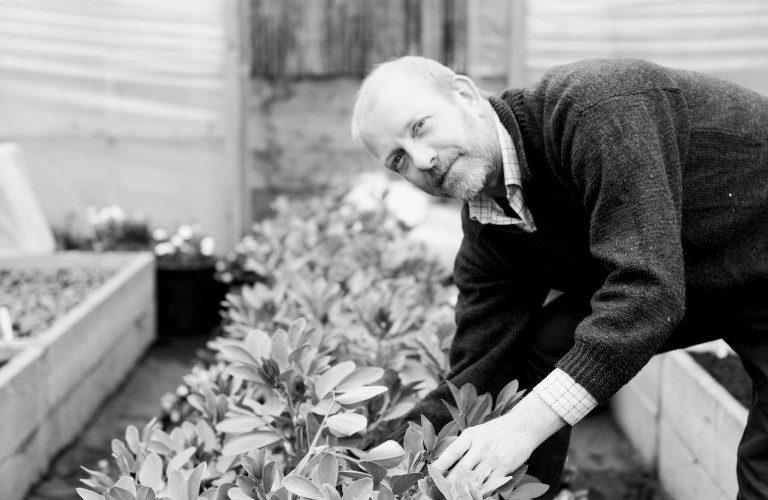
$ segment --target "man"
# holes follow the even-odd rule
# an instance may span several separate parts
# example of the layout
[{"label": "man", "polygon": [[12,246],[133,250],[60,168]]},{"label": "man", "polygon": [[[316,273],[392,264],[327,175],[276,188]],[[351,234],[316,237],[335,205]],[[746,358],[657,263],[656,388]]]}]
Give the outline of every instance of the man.
[{"label": "man", "polygon": [[[738,454],[739,499],[768,499],[768,99],[740,87],[702,74],[666,68],[641,60],[590,60],[553,68],[529,88],[509,90],[497,97],[486,95],[470,80],[433,61],[411,56],[380,65],[363,82],[354,108],[351,132],[387,167],[430,194],[465,200],[462,212],[463,241],[455,262],[454,278],[459,290],[449,378],[455,385],[474,383],[479,390],[495,393],[514,377],[530,392],[507,414],[464,432],[434,463],[451,478],[468,469],[490,476],[505,475],[528,460],[529,472],[551,486],[549,496],[555,495],[568,445],[570,427],[632,378],[655,353],[723,337],[740,356],[754,383],[754,401]],[[450,419],[440,400],[452,400],[444,383],[424,399],[407,418],[424,414],[438,427]],[[542,306],[551,288],[564,294]]]}]

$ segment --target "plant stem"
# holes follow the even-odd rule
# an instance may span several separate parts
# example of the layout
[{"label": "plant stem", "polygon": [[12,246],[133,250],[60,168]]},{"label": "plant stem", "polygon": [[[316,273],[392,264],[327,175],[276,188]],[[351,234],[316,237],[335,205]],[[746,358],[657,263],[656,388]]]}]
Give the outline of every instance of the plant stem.
[{"label": "plant stem", "polygon": [[332,410],[335,403],[335,394],[334,394],[332,402],[321,423],[314,437],[312,442],[309,446],[306,454],[295,468],[291,473],[293,473],[297,471],[301,472],[301,471],[309,460],[319,440],[321,434],[326,425],[329,416]]}]

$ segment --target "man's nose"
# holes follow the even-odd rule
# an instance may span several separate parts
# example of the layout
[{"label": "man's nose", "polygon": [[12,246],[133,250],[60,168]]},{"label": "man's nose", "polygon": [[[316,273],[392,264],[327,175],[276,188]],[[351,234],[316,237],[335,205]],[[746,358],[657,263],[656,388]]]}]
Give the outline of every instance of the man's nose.
[{"label": "man's nose", "polygon": [[426,171],[432,169],[435,165],[437,160],[435,152],[431,148],[415,147],[411,154],[415,166],[420,170]]}]

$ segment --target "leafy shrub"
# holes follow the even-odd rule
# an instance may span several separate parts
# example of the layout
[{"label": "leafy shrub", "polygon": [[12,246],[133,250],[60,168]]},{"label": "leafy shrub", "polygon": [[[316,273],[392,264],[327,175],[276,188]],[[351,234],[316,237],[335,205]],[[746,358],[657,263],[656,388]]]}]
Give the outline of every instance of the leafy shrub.
[{"label": "leafy shrub", "polygon": [[227,297],[222,336],[209,344],[212,354],[208,363],[194,367],[172,404],[176,420],[165,429],[155,420],[141,430],[129,425],[124,440],[113,440],[112,448],[118,479],[114,480],[104,471],[87,470],[91,477],[82,481],[91,489],[77,489],[83,499],[227,499],[291,500],[293,496],[318,500],[406,499],[426,496],[451,500],[489,497],[534,498],[547,489],[525,473],[525,466],[504,478],[487,482],[470,471],[450,483],[429,465],[468,426],[476,425],[507,411],[524,395],[513,381],[499,395],[495,404],[489,394],[478,395],[472,386],[451,387],[456,406],[446,403],[454,420],[438,431],[425,418],[408,426],[403,445],[387,439],[395,423],[413,407],[420,394],[432,388],[447,372],[446,346],[450,343],[452,292],[439,265],[422,248],[406,239],[407,230],[385,211],[359,212],[335,196],[296,204],[279,203],[276,218],[258,225],[239,247],[236,258],[262,277],[263,282],[233,290]]}]

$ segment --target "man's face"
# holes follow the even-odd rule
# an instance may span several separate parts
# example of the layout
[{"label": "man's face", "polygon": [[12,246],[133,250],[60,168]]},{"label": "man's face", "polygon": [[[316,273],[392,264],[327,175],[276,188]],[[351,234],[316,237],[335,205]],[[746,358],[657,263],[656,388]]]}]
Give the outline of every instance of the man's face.
[{"label": "man's face", "polygon": [[450,98],[416,79],[403,76],[391,76],[371,89],[372,108],[360,128],[359,136],[370,152],[388,168],[429,194],[468,200],[477,197],[497,170],[495,160],[498,156],[498,140],[491,125],[477,113],[483,104],[477,98],[457,92]]}]

